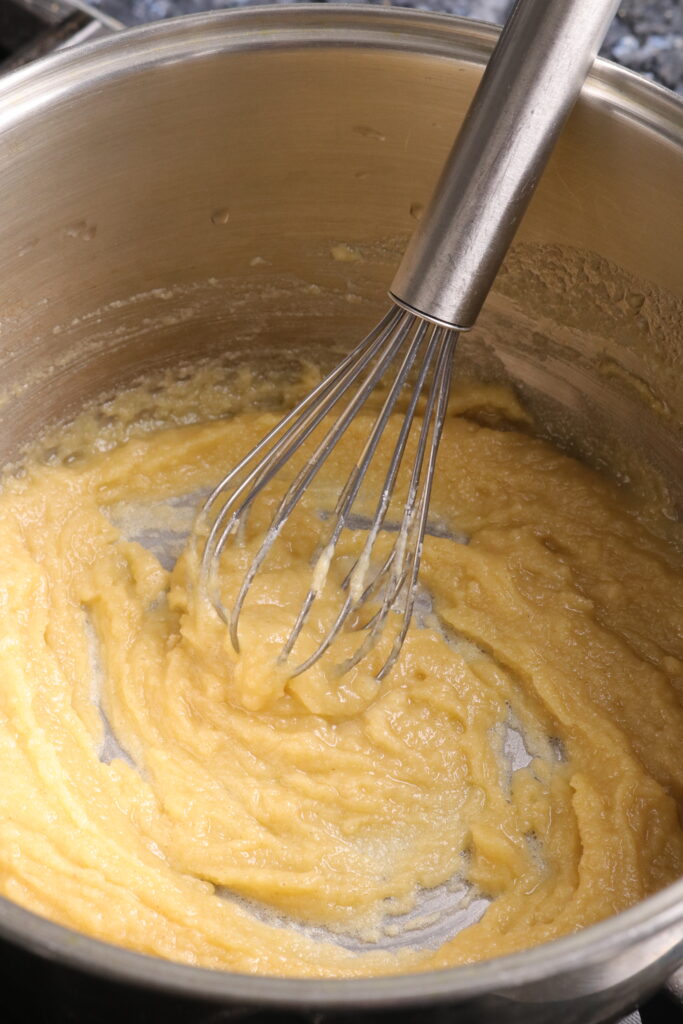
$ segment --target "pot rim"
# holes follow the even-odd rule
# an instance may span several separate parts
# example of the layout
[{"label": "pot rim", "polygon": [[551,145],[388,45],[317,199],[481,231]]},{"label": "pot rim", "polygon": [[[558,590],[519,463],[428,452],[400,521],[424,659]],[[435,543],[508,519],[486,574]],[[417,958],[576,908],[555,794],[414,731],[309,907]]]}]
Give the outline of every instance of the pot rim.
[{"label": "pot rim", "polygon": [[[257,1006],[368,1007],[403,1006],[471,998],[486,992],[512,990],[569,970],[579,972],[604,963],[670,928],[683,933],[683,878],[631,908],[579,932],[529,950],[474,964],[427,972],[364,978],[312,979],[243,974],[176,963],[109,944],[49,921],[0,896],[0,936],[33,952],[67,966],[111,980],[209,1000],[238,1000]],[[198,59],[222,52],[332,46],[370,47],[458,59],[483,67],[499,33],[496,26],[444,14],[380,7],[303,4],[292,6],[242,8],[181,17],[135,28],[43,58],[0,79],[0,132],[4,132],[41,107],[75,97],[78,92],[121,75],[174,61]],[[606,60],[597,59],[581,94],[609,106],[610,111],[637,121],[683,149],[683,100],[668,90]]]},{"label": "pot rim", "polygon": [[[267,5],[187,15],[131,28],[45,56],[0,78],[0,132],[36,109],[91,87],[93,78],[102,80],[184,59],[197,59],[223,51],[232,52],[332,45],[387,49],[457,59],[480,66],[484,65],[500,32],[498,26],[452,15],[401,8],[369,7],[363,4],[306,3]],[[604,58],[597,58],[580,95],[608,102],[611,108],[683,146],[683,99],[670,90]]]}]

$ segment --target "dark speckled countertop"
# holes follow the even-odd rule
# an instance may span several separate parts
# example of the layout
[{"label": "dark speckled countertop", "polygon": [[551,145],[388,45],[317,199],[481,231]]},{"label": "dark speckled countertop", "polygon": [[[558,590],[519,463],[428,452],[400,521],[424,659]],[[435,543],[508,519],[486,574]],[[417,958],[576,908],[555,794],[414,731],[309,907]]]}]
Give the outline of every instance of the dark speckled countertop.
[{"label": "dark speckled countertop", "polygon": [[[683,0],[624,0],[605,41],[602,54],[683,95]],[[229,7],[250,6],[264,0],[90,0],[96,5],[128,25],[184,14]],[[491,22],[503,22],[513,0],[394,0],[395,5],[445,12]],[[386,0],[367,0],[378,3]],[[299,0],[284,0],[291,3]]]}]

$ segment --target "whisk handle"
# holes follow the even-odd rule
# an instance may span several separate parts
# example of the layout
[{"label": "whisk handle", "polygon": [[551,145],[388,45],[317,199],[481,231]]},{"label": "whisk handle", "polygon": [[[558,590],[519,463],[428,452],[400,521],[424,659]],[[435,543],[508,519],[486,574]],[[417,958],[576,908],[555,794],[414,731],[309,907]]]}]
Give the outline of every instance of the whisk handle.
[{"label": "whisk handle", "polygon": [[466,330],[474,324],[554,146],[619,4],[619,0],[517,0],[494,50],[430,202],[408,246],[389,292],[398,304],[436,322]]}]

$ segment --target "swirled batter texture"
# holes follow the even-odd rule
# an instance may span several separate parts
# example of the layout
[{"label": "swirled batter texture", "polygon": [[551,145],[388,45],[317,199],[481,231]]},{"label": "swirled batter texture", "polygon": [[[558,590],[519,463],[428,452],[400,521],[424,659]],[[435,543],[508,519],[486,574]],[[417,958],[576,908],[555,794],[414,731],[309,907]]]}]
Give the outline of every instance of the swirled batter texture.
[{"label": "swirled batter texture", "polygon": [[[683,590],[680,561],[610,482],[509,422],[525,419],[510,398],[474,386],[454,394],[439,456],[423,565],[424,600],[394,671],[379,684],[372,677],[384,652],[379,649],[339,682],[322,665],[291,680],[272,660],[310,581],[309,559],[331,501],[368,435],[369,419],[359,416],[283,542],[258,578],[241,624],[242,654],[234,654],[224,628],[198,597],[192,549],[166,565],[139,538],[175,529],[184,498],[212,485],[277,419],[270,412],[246,411],[210,422],[160,427],[65,464],[29,464],[25,478],[7,484],[0,501],[0,888],[4,896],[53,920],[114,943],[187,963],[283,975],[354,976],[465,963],[542,943],[618,912],[683,874],[683,834],[676,809],[683,795]],[[410,913],[432,891],[452,885],[452,901],[490,901],[475,922],[431,949],[419,940],[430,921]],[[256,508],[243,543],[224,556],[220,584],[228,601],[273,509],[270,495]],[[341,559],[302,643],[312,648],[348,563],[366,536],[361,524],[341,537]],[[523,766],[512,769],[508,747],[511,728],[524,737]],[[481,409],[506,406],[505,429]],[[386,938],[412,928],[398,949],[383,949]],[[131,540],[136,515],[145,527]]]}]

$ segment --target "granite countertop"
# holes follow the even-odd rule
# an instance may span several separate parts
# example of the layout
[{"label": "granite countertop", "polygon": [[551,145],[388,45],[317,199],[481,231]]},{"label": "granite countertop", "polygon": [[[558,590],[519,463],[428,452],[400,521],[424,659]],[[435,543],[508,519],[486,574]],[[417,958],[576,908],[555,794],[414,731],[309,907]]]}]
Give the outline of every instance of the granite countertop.
[{"label": "granite countertop", "polygon": [[[601,54],[683,95],[683,0],[624,0],[605,41]],[[264,0],[90,0],[96,5],[128,25],[184,14],[216,9],[253,5]],[[393,0],[395,6],[410,7],[445,12],[486,21],[501,23],[512,5],[512,0]],[[300,0],[270,0],[274,2],[300,2]],[[372,3],[385,3],[387,0],[366,0]]]}]

